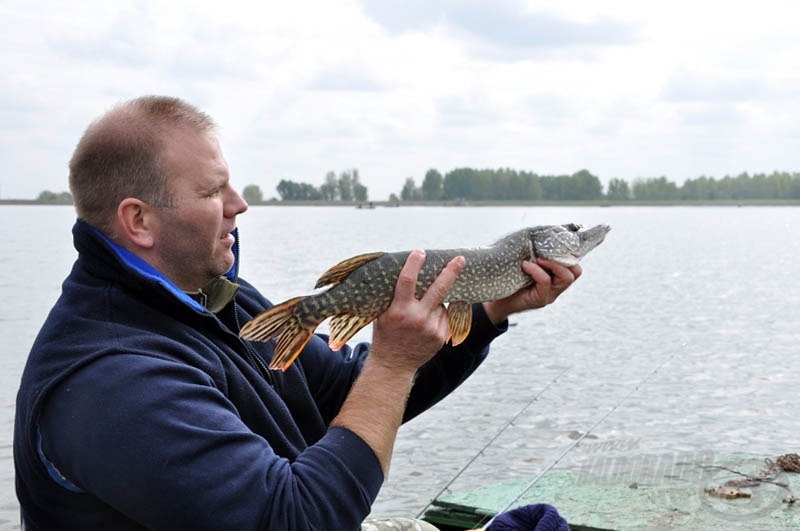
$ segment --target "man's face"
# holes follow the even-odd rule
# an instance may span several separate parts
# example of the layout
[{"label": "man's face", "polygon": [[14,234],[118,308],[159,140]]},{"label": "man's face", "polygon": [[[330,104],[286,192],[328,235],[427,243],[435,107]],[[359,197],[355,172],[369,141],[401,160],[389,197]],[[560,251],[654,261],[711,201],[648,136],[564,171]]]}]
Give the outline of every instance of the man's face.
[{"label": "man's face", "polygon": [[236,216],[247,210],[248,205],[229,182],[229,171],[218,142],[212,135],[180,129],[172,132],[167,142],[163,166],[173,200],[173,207],[156,207],[157,219],[156,236],[153,249],[156,266],[183,290],[192,291],[201,288],[214,278],[227,272],[234,263],[233,247],[234,239],[231,233],[236,226]]}]

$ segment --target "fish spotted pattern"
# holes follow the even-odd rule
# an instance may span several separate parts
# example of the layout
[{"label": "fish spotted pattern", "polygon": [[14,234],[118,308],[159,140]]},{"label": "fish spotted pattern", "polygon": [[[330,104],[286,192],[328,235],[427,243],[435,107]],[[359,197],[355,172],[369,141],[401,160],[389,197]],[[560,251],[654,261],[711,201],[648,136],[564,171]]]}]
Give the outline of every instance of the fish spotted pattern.
[{"label": "fish spotted pattern", "polygon": [[[319,325],[327,318],[331,317],[329,345],[334,351],[342,348],[350,338],[384,312],[391,304],[397,279],[410,251],[368,253],[352,257],[330,268],[317,282],[316,288],[331,286],[325,291],[317,294],[292,298],[261,313],[243,326],[239,334],[243,339],[262,341],[278,338],[269,368],[285,370],[292,364]],[[451,342],[456,346],[468,336],[471,324],[471,304],[502,299],[531,284],[532,280],[521,268],[521,262],[541,257],[569,266],[577,264],[581,258],[602,242],[610,227],[605,224],[586,229],[574,224],[529,227],[507,235],[488,247],[441,250],[426,250],[426,259],[417,279],[416,296],[421,297],[450,260],[458,256],[466,258],[466,265],[446,297]]]}]

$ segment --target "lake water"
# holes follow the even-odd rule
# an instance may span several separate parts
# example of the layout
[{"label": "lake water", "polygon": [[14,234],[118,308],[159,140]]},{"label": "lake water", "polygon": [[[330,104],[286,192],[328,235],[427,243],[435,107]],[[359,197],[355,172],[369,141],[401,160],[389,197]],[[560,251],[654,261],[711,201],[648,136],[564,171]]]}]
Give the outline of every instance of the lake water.
[{"label": "lake water", "polygon": [[[797,260],[800,256],[800,207],[580,207],[434,208],[256,207],[241,217],[242,274],[275,301],[311,291],[316,278],[329,266],[349,256],[367,251],[478,246],[525,226],[572,222],[584,224],[608,223],[614,227],[604,243],[584,260],[584,276],[551,307],[513,317],[511,330],[495,342],[490,359],[456,393],[400,430],[389,478],[374,508],[375,513],[415,515],[524,407],[524,413],[462,473],[452,490],[524,476],[533,477],[553,463],[581,434],[606,417],[579,446],[567,452],[554,469],[580,468],[591,445],[606,442],[628,444],[634,453],[666,455],[709,450],[719,454],[743,451],[771,455],[799,451],[800,417],[796,413],[800,303]],[[13,486],[12,439],[15,395],[27,352],[74,259],[70,230],[74,217],[72,207],[1,206],[0,219],[6,235],[6,247],[0,256],[0,332],[4,347],[0,365],[0,530],[18,529],[18,511]],[[369,339],[369,329],[356,338]]]}]

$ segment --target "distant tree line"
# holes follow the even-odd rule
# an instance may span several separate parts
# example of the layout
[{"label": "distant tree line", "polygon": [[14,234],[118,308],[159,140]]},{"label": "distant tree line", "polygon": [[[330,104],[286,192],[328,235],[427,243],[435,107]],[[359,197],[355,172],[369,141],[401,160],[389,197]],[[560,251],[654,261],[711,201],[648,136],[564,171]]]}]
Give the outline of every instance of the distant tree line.
[{"label": "distant tree line", "polygon": [[743,173],[735,177],[727,176],[720,179],[703,176],[685,181],[682,186],[677,186],[663,178],[634,182],[632,193],[634,198],[644,200],[655,199],[702,200],[792,199],[800,199],[800,173],[774,172],[770,174],[757,174],[751,175]]},{"label": "distant tree line", "polygon": [[412,177],[407,178],[400,194],[400,200],[422,200],[426,201],[447,200],[528,200],[532,201],[591,200],[603,198],[603,186],[599,179],[586,170],[582,170],[572,175],[552,176],[540,176],[532,172],[512,170],[507,168],[495,170],[485,169],[458,168],[449,172],[444,177],[434,168],[427,172],[421,186],[417,187]]},{"label": "distant tree line", "polygon": [[720,179],[704,176],[686,181],[680,186],[664,177],[635,179],[632,184],[620,178],[611,179],[605,192],[599,178],[584,169],[571,175],[543,176],[530,172],[507,169],[484,169],[458,168],[442,176],[436,169],[429,169],[419,188],[412,177],[407,178],[398,198],[403,201],[474,200],[568,201],[575,200],[598,200],[603,199],[619,201],[632,200],[648,201],[778,199],[800,199],[800,173],[774,172],[770,174],[741,174],[735,177],[726,176]]},{"label": "distant tree line", "polygon": [[[541,176],[531,172],[508,169],[485,169],[457,168],[443,175],[435,169],[428,169],[419,187],[411,176],[406,179],[399,196],[392,194],[389,201],[501,201],[505,200],[528,201],[581,201],[585,200],[642,201],[785,200],[800,200],[800,173],[778,172],[751,175],[747,173],[719,178],[703,176],[685,181],[681,186],[664,177],[635,179],[632,183],[618,178],[611,179],[604,191],[601,181],[587,170],[581,170],[571,175]],[[353,169],[336,175],[333,171],[327,172],[324,183],[317,187],[308,183],[281,180],[276,189],[282,201],[368,202],[368,189],[360,181],[358,170]],[[40,193],[35,201],[44,204],[72,204],[73,200],[71,193],[46,190]],[[243,189],[242,195],[249,204],[259,204],[265,200],[259,185],[250,184]]]},{"label": "distant tree line", "polygon": [[[325,181],[318,187],[308,183],[285,180],[281,180],[276,188],[281,201],[324,201],[333,202],[337,201],[348,202],[356,201],[363,202],[368,201],[368,189],[360,181],[360,177],[357,169],[341,172],[338,177],[335,172],[331,171],[326,174]],[[263,194],[257,185],[247,185],[243,191],[243,197],[249,204],[257,204],[263,202]]]},{"label": "distant tree line", "polygon": [[72,195],[68,192],[62,192],[58,193],[48,190],[44,191],[40,192],[36,199],[36,203],[37,202],[48,204],[73,204],[73,199]]},{"label": "distant tree line", "polygon": [[518,171],[506,168],[497,170],[477,170],[470,168],[459,168],[447,173],[444,177],[435,169],[428,170],[420,188],[417,187],[412,176],[407,179],[400,193],[400,199],[430,201],[463,199],[476,201],[489,200],[555,201],[593,199],[603,198],[603,185],[598,178],[584,169],[574,174],[554,177],[546,176],[541,177],[532,172]]}]

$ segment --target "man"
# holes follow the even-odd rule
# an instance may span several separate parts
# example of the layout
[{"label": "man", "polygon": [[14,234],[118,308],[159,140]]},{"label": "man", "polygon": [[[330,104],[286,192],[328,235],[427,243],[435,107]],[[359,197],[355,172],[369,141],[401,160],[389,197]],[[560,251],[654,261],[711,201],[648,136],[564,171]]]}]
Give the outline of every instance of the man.
[{"label": "man", "polygon": [[239,326],[271,305],[269,301],[238,275],[236,218],[248,205],[233,188],[210,118],[179,99],[146,96],[117,106],[91,125],[80,140],[70,163],[70,184],[79,218],[72,230],[78,258],[30,353],[18,396],[14,446],[17,490],[25,530],[92,529],[359,529],[384,480],[399,424],[434,404],[461,383],[485,359],[490,341],[505,330],[508,314],[550,304],[582,271],[545,262],[522,266],[537,284],[504,300],[475,306],[471,334],[459,347],[446,346],[447,320],[441,302],[465,264],[462,256],[450,262],[420,301],[414,297],[414,283],[425,258],[423,251],[412,251],[399,277],[392,306],[375,322],[372,343],[332,352],[321,337],[314,337],[287,372],[268,372],[264,363],[272,357],[272,343],[249,343],[238,338]]}]

